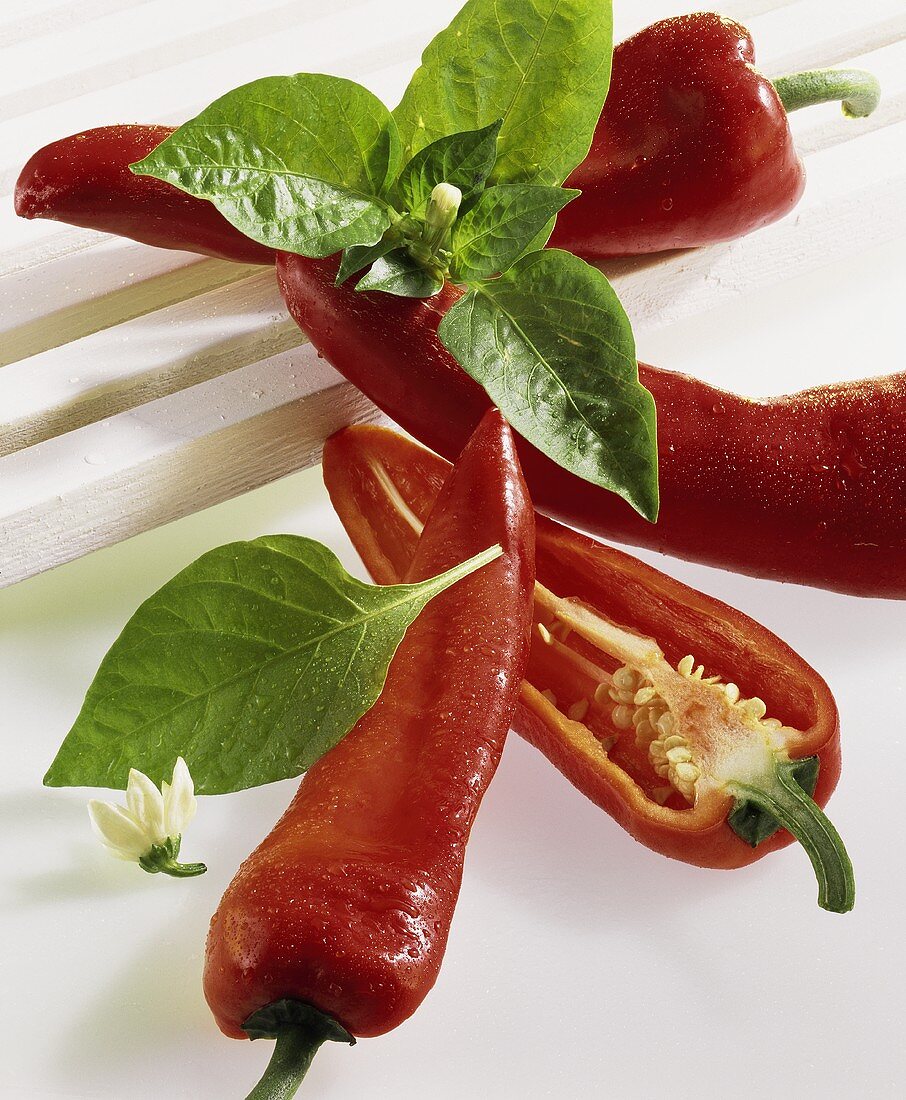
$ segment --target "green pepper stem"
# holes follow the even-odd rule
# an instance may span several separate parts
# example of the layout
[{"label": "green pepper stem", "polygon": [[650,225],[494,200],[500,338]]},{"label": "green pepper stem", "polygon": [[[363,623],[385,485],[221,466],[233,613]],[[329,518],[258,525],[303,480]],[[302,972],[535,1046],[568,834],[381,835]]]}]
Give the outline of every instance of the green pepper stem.
[{"label": "green pepper stem", "polygon": [[334,1019],[308,1003],[291,999],[282,999],[255,1011],[243,1024],[243,1029],[250,1039],[268,1038],[275,1039],[276,1043],[268,1066],[259,1082],[248,1096],[246,1100],[291,1100],[305,1076],[318,1049],[327,1040],[355,1044],[355,1038]]},{"label": "green pepper stem", "polygon": [[318,1050],[328,1037],[323,1030],[303,1025],[282,1030],[277,1037],[272,1055],[264,1074],[249,1094],[246,1100],[290,1100],[294,1097]]},{"label": "green pepper stem", "polygon": [[819,889],[818,904],[825,910],[842,913],[852,910],[855,898],[855,885],[852,865],[839,834],[820,808],[801,786],[795,777],[796,761],[778,762],[772,777],[762,784],[752,785],[736,782],[732,784],[734,794],[753,803],[773,816],[791,833],[807,852],[817,877]]},{"label": "green pepper stem", "polygon": [[878,107],[881,96],[880,84],[874,75],[862,70],[836,70],[827,69],[801,72],[776,78],[773,84],[786,111],[791,112],[808,106],[831,101],[842,101],[842,110],[845,116],[852,118],[867,117]]}]

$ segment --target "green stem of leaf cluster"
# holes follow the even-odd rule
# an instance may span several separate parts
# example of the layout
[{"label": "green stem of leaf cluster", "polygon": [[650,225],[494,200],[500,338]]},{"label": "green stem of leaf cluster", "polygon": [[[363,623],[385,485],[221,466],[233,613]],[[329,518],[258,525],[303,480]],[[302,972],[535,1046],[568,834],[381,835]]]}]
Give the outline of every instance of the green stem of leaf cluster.
[{"label": "green stem of leaf cluster", "polygon": [[842,914],[852,909],[855,898],[855,885],[852,865],[841,838],[830,821],[797,779],[799,761],[779,761],[771,774],[760,782],[732,784],[732,792],[742,804],[752,804],[767,813],[792,834],[805,850],[813,866],[819,885],[818,903],[821,908]]}]

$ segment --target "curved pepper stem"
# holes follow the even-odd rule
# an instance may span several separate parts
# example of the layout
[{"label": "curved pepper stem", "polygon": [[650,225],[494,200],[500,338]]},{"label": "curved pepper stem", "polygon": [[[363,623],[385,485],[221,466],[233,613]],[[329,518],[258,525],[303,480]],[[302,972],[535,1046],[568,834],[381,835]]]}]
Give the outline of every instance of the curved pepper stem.
[{"label": "curved pepper stem", "polygon": [[250,1039],[271,1038],[276,1040],[274,1050],[266,1070],[257,1084],[248,1095],[246,1100],[291,1100],[295,1095],[321,1045],[329,1040],[355,1044],[356,1039],[331,1017],[306,1002],[284,999],[259,1010],[246,1020],[243,1027]]},{"label": "curved pepper stem", "polygon": [[731,786],[736,797],[765,811],[791,833],[807,852],[817,877],[819,889],[818,904],[824,909],[842,914],[854,908],[855,886],[852,865],[841,838],[832,824],[797,779],[800,761],[778,762],[772,775],[766,782],[755,785],[735,782]]},{"label": "curved pepper stem", "polygon": [[878,107],[881,96],[880,84],[872,74],[862,70],[835,70],[828,69],[802,72],[779,77],[772,82],[784,107],[788,113],[804,107],[831,101],[842,101],[842,113],[849,118],[859,118],[868,116]]}]

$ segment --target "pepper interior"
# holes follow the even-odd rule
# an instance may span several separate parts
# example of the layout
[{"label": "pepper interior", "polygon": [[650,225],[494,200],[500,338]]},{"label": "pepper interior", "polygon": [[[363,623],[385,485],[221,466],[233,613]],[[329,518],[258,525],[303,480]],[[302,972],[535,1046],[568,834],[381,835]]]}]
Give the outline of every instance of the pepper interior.
[{"label": "pepper interior", "polygon": [[536,589],[536,616],[528,680],[562,716],[586,726],[611,761],[627,773],[652,801],[674,810],[688,810],[709,787],[721,791],[734,779],[749,779],[769,770],[776,755],[801,733],[784,725],[782,718],[768,716],[768,704],[758,696],[745,696],[736,682],[724,680],[686,653],[672,664],[657,641],[607,619],[601,612],[573,597],[560,598],[539,584]]}]

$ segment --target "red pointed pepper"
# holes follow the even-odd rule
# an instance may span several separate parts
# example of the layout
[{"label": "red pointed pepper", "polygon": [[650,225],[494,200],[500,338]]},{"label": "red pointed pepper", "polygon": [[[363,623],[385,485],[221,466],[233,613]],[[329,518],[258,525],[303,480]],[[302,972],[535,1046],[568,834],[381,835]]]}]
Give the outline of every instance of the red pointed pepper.
[{"label": "red pointed pepper", "polygon": [[782,217],[797,204],[805,185],[805,170],[795,150],[786,112],[831,98],[843,100],[845,113],[856,116],[871,114],[879,99],[878,81],[864,72],[831,70],[796,74],[771,82],[754,68],[754,43],[745,28],[721,15],[704,12],[667,19],[645,28],[614,50],[611,86],[587,159],[571,174],[565,185],[581,189],[582,195],[560,213],[551,244],[590,258],[630,255],[697,246],[737,238]]},{"label": "red pointed pepper", "polygon": [[[729,868],[743,866],[792,841],[791,833],[776,828],[780,820],[805,845],[819,879],[819,904],[845,912],[853,903],[852,869],[839,838],[820,810],[836,784],[840,770],[839,720],[833,697],[822,678],[776,636],[745,615],[616,550],[538,516],[534,645],[514,724],[578,788],[643,843],[658,852],[702,867]],[[373,578],[391,584],[403,576],[417,544],[418,532],[448,467],[442,459],[382,427],[352,427],[330,438],[324,450],[324,479],[335,508]]]},{"label": "red pointed pepper", "polygon": [[436,598],[410,628],[395,655],[381,697],[341,743],[309,770],[285,816],[238,871],[212,921],[206,952],[205,993],[220,1027],[231,1037],[276,1035],[278,1043],[266,1081],[253,1096],[290,1096],[286,1082],[296,1082],[323,1039],[379,1035],[397,1026],[417,1008],[437,978],[461,881],[465,846],[480,800],[495,771],[514,710],[528,654],[533,580],[533,516],[509,430],[495,411],[486,415],[442,489],[404,574],[408,581],[431,576],[498,542],[504,555]]},{"label": "red pointed pepper", "polygon": [[[596,534],[740,572],[868,596],[906,598],[906,374],[816,388],[791,396],[758,401],[731,394],[689,377],[640,364],[639,379],[653,394],[657,407],[661,507],[657,525],[646,522],[620,498],[569,473],[521,439],[520,456],[535,504],[541,511]],[[352,282],[335,287],[336,259],[311,260],[281,252],[276,267],[289,310],[321,354],[403,428],[442,456],[454,457],[490,402],[486,394],[459,366],[437,338],[437,325],[461,292],[449,284],[433,299],[417,300],[354,291]]]},{"label": "red pointed pepper", "polygon": [[195,198],[153,177],[138,177],[129,170],[129,165],[145,157],[173,132],[173,127],[146,125],[122,125],[96,128],[57,141],[37,151],[23,167],[15,187],[15,213],[24,218],[46,218],[126,237],[154,246],[192,251],[238,262],[268,264],[274,261],[274,251],[252,241],[232,226],[211,203]]}]

